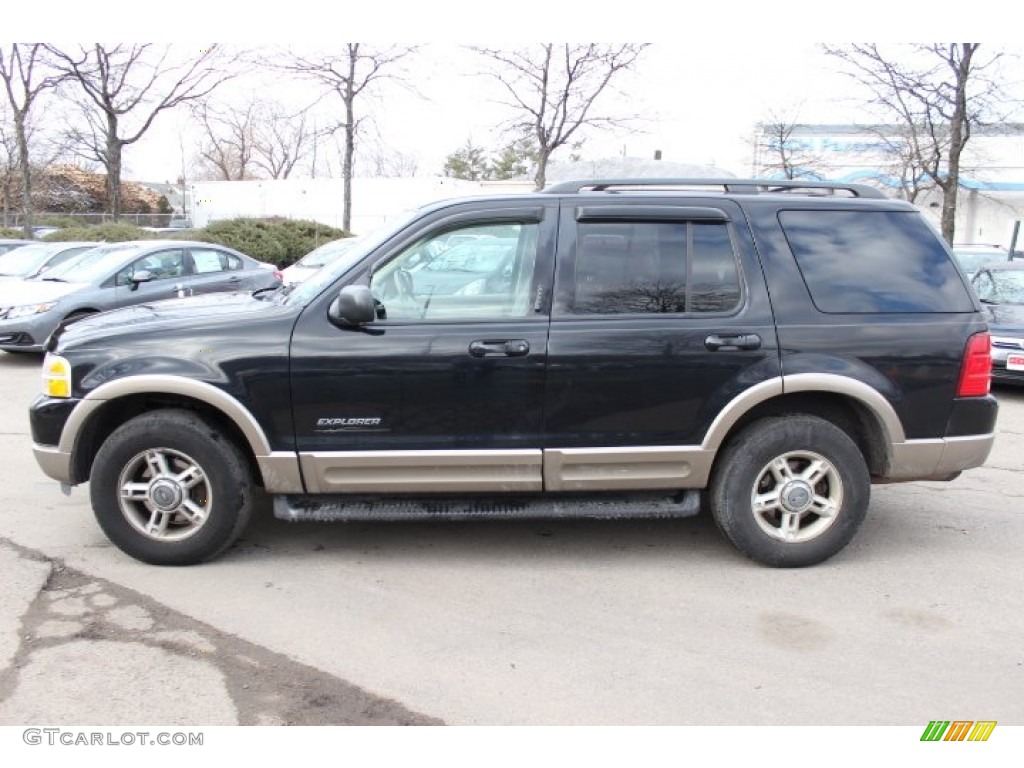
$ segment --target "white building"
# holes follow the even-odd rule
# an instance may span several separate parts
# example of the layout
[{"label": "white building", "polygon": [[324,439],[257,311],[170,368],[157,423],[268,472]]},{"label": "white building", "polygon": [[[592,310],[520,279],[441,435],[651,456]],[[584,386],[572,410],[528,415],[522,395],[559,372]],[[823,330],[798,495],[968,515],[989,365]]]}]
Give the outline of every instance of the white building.
[{"label": "white building", "polygon": [[[342,229],[343,201],[343,182],[339,179],[289,179],[285,180],[218,181],[195,182],[191,187],[192,208],[190,212],[193,226],[201,228],[213,221],[241,217],[261,218],[276,217],[310,220]],[[354,178],[352,184],[352,206],[351,229],[354,234],[363,234],[379,227],[406,211],[437,200],[483,194],[531,192],[534,184],[528,179],[501,181],[469,181],[439,177]],[[576,178],[639,177],[662,176],[687,177],[727,176],[731,174],[705,166],[694,166],[636,158],[614,158],[601,160],[549,165],[548,183]]]},{"label": "white building", "polygon": [[[1014,232],[1014,223],[1024,218],[1024,124],[1008,124],[975,130],[961,158],[961,174],[956,225],[957,243],[986,243],[1008,247]],[[879,186],[894,196],[899,194],[898,164],[889,148],[895,141],[886,142],[884,126],[880,128],[860,125],[797,125],[785,140],[785,148],[803,175],[830,180],[866,183]],[[754,140],[755,152],[752,171],[755,177],[771,177],[779,164],[778,140],[761,126]],[[915,202],[938,223],[942,200],[941,191],[935,190],[920,196]]]}]

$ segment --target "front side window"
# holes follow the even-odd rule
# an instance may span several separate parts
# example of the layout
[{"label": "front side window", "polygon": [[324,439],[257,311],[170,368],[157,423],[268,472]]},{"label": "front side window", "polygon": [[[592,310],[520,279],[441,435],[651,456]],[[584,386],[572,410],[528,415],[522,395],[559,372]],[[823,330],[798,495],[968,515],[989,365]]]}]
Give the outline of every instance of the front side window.
[{"label": "front side window", "polygon": [[370,287],[379,304],[382,320],[434,320],[467,319],[480,320],[523,317],[530,311],[539,226],[533,223],[491,223],[432,233],[418,240],[374,273]]},{"label": "front side window", "polygon": [[741,296],[740,277],[728,225],[724,222],[655,221],[631,222],[584,222],[579,223],[574,288],[570,311],[574,314],[724,313],[734,311],[739,305]]},{"label": "front side window", "polygon": [[187,274],[187,269],[185,265],[184,252],[178,249],[174,249],[151,254],[136,260],[118,272],[116,278],[116,285],[129,285],[134,275],[147,272],[151,275],[153,281],[179,278]]}]

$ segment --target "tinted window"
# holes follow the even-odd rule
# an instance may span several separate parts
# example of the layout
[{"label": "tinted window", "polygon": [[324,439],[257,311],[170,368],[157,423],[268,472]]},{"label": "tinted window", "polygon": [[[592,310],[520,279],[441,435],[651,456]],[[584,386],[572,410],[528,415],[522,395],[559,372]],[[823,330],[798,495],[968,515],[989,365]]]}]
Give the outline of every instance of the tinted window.
[{"label": "tinted window", "polygon": [[737,309],[741,296],[739,273],[728,226],[721,222],[646,221],[642,222],[583,222],[579,223],[574,293],[571,309],[575,314],[640,314],[727,312]]},{"label": "tinted window", "polygon": [[973,309],[970,294],[938,237],[918,214],[910,212],[858,211],[816,211],[784,211],[779,214],[781,224],[813,301],[820,311],[830,313],[969,312]]}]

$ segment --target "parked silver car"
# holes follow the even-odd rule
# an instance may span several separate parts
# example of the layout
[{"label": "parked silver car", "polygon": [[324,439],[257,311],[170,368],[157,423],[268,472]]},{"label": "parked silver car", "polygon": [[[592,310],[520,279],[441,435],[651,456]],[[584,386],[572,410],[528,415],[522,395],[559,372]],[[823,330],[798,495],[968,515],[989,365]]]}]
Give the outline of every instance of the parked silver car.
[{"label": "parked silver car", "polygon": [[95,242],[37,242],[17,248],[0,255],[0,282],[35,277],[50,269],[66,262],[77,255],[102,244]]},{"label": "parked silver car", "polygon": [[154,301],[224,291],[248,291],[281,287],[280,273],[274,267],[226,247],[201,242],[160,240],[117,243],[99,246],[32,279],[0,284],[0,350],[41,352],[53,331],[63,322],[72,322],[85,316],[114,308]]},{"label": "parked silver car", "polygon": [[30,240],[12,239],[0,239],[0,255],[14,249],[19,248],[25,245],[31,244],[35,241]]}]

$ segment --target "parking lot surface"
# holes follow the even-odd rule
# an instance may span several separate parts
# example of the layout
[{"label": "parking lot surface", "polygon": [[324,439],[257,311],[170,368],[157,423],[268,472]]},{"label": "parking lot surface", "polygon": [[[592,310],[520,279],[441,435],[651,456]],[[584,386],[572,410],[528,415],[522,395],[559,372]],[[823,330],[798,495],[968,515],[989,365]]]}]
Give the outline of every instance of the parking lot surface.
[{"label": "parking lot surface", "polygon": [[[0,578],[12,586],[0,603],[0,724],[78,722],[89,711],[103,724],[132,724],[132,682],[156,710],[145,722],[337,723],[787,725],[925,725],[933,719],[986,719],[1009,725],[1024,725],[1024,612],[1019,611],[1024,578],[1020,562],[1024,532],[1024,391],[996,390],[1001,406],[996,446],[986,465],[950,482],[874,486],[869,518],[849,548],[819,567],[772,571],[747,561],[721,539],[707,515],[681,520],[292,524],[275,520],[266,501],[239,543],[214,563],[187,568],[150,567],[129,559],[107,541],[92,518],[85,485],[66,497],[37,467],[31,453],[26,408],[39,386],[39,357],[0,354],[0,446],[5,500],[0,516]],[[80,677],[89,669],[115,678],[92,692]],[[125,707],[111,705],[106,690],[125,688]],[[43,683],[52,708],[39,710]]]}]

